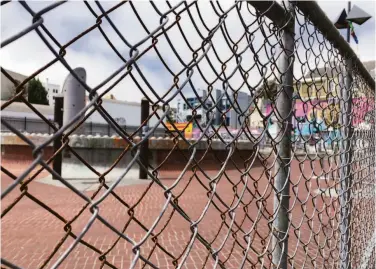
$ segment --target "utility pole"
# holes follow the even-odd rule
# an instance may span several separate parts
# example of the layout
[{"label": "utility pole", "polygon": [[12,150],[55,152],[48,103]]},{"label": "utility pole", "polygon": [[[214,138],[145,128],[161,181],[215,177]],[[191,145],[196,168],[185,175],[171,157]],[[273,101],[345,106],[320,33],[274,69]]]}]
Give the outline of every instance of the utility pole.
[{"label": "utility pole", "polygon": [[[347,30],[347,41],[350,45],[350,26],[348,23]],[[351,9],[351,1],[348,1],[348,14],[350,13]]]}]

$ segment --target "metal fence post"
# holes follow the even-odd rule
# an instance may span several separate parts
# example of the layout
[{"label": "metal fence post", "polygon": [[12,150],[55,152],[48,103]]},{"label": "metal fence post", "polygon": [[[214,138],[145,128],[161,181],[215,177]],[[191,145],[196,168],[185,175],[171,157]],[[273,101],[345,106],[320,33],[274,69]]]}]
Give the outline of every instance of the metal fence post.
[{"label": "metal fence post", "polygon": [[[352,110],[352,94],[351,90],[352,78],[351,72],[353,67],[351,59],[345,59],[346,69],[340,71],[345,72],[344,83],[340,89],[341,97],[340,95],[341,118],[340,116],[341,134],[340,163],[341,164],[340,173],[339,195],[340,207],[340,269],[351,269],[350,254],[351,245],[350,222],[351,218],[350,189],[352,180],[351,179],[352,146],[352,136],[353,132],[350,114]],[[350,28],[348,25],[347,30],[347,42],[350,43]],[[348,5],[348,12],[351,12],[351,3],[349,0]]]},{"label": "metal fence post", "polygon": [[[57,96],[55,97],[54,116],[54,121],[58,126],[59,130],[62,127],[63,123],[63,114],[64,114],[63,110],[64,102],[64,98],[61,96]],[[62,168],[62,152],[58,153],[53,160],[53,169],[57,174],[61,176]],[[54,140],[53,147],[53,151],[55,152],[60,149],[62,145],[61,136],[59,136]],[[53,179],[57,179],[57,177],[53,176]]]},{"label": "metal fence post", "polygon": [[[140,151],[140,159],[142,163],[145,167],[148,167],[149,163],[149,150],[148,139],[141,144]],[[141,125],[146,123],[145,122],[149,116],[150,105],[149,102],[146,98],[143,98],[141,102]],[[139,178],[142,179],[147,179],[148,175],[147,176],[147,171],[140,167],[139,170]],[[141,134],[141,139],[143,139],[148,131],[148,122],[146,125],[142,127]]]},{"label": "metal fence post", "polygon": [[351,74],[353,67],[351,59],[346,59],[346,69],[340,71],[345,74],[340,74],[340,109],[341,113],[340,122],[341,129],[340,154],[340,181],[339,188],[340,216],[340,269],[351,269],[350,255],[351,243],[350,225],[351,217],[351,185],[352,181],[351,176],[352,148],[352,140],[353,132],[351,115],[352,111],[352,74]]},{"label": "metal fence post", "polygon": [[24,131],[27,132],[27,117],[25,117],[24,120]]},{"label": "metal fence post", "polygon": [[276,133],[279,135],[274,139],[278,141],[277,152],[277,161],[275,165],[275,170],[274,187],[275,185],[274,202],[273,239],[272,261],[276,268],[288,268],[288,234],[290,222],[289,217],[289,191],[291,151],[292,145],[291,141],[292,129],[293,97],[293,75],[294,53],[294,35],[295,17],[293,17],[295,5],[289,1],[288,8],[290,12],[289,22],[283,30],[282,37],[282,53],[279,59],[278,65],[278,69],[281,73],[281,83],[280,88],[277,94],[276,105]]}]

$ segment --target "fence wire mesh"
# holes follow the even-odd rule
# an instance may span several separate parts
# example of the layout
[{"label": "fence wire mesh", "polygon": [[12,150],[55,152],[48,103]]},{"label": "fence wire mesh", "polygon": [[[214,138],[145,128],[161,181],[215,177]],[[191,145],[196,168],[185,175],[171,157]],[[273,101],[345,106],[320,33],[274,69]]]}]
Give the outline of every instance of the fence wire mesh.
[{"label": "fence wire mesh", "polygon": [[[49,60],[20,83],[1,66],[1,73],[14,84],[17,94],[1,106],[2,110],[17,102],[23,102],[55,132],[38,145],[4,118],[0,122],[29,148],[31,161],[12,165],[6,162],[7,156],[3,154],[2,169],[2,268],[212,268],[375,268],[375,165],[374,86],[350,51],[346,54],[339,50],[340,46],[319,29],[299,3],[253,2],[237,1],[225,6],[224,2],[75,2],[88,13],[84,17],[92,24],[74,36],[58,40],[45,17],[70,11],[64,6],[73,4],[64,1],[50,3],[41,9],[33,9],[31,3],[2,1],[1,13],[15,6],[22,9],[31,21],[29,26],[2,40],[1,46],[4,51],[22,42],[23,37],[33,34],[44,44],[43,49],[51,52]],[[24,95],[27,82],[58,63],[79,81],[87,93],[88,99],[84,109],[60,129],[35,108]],[[69,143],[74,133],[95,112],[99,113],[125,143],[120,154],[104,173],[95,168]],[[102,106],[104,96],[125,80],[130,86],[123,91],[137,91],[152,104],[150,116],[132,133],[126,132]],[[107,78],[92,87],[75,74],[70,54],[94,32],[96,42],[103,42],[109,54],[121,63]],[[171,134],[171,146],[157,162],[145,167],[140,157],[141,148],[156,128],[168,129],[167,122],[174,122],[171,111],[179,98],[186,105],[189,121],[199,130],[197,137],[187,138],[181,129]],[[51,167],[52,160],[63,151],[71,154],[96,175],[97,189],[88,191],[79,190],[72,180],[58,175]],[[146,170],[150,179],[146,184],[123,186],[121,181],[135,166]],[[132,156],[120,176],[111,182],[107,177],[126,155]],[[153,83],[149,63],[166,73],[163,88]],[[37,180],[49,174],[55,175],[65,188],[43,185]],[[134,17],[134,24],[128,25],[114,19],[116,12]],[[166,166],[177,159],[185,165],[178,171],[166,171]],[[138,136],[153,115],[159,119],[144,136]],[[62,147],[51,152],[51,142],[62,139]],[[229,127],[228,117],[235,114],[235,130]],[[256,132],[252,123],[257,116],[261,126]],[[247,96],[246,105],[242,105],[240,95],[245,92]],[[230,21],[237,21],[239,27],[229,27]],[[188,95],[196,97],[196,103],[192,104]],[[221,89],[221,96],[214,95],[217,88]],[[208,90],[204,98],[199,89]],[[146,5],[150,12],[144,13]]]}]

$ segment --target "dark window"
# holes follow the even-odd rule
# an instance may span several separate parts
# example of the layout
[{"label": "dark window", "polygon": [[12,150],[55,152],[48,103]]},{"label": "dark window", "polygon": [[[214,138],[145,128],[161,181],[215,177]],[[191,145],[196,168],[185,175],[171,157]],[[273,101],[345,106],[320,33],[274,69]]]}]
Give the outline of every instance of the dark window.
[{"label": "dark window", "polygon": [[195,107],[198,101],[197,98],[187,98],[187,103],[188,103],[190,107]]},{"label": "dark window", "polygon": [[226,117],[226,126],[230,126],[230,118],[228,117]]},{"label": "dark window", "polygon": [[[195,116],[196,121],[197,120],[201,120],[202,116],[202,115],[199,114]],[[193,116],[191,115],[187,115],[186,119],[188,120],[186,121],[191,121],[191,120]]]}]

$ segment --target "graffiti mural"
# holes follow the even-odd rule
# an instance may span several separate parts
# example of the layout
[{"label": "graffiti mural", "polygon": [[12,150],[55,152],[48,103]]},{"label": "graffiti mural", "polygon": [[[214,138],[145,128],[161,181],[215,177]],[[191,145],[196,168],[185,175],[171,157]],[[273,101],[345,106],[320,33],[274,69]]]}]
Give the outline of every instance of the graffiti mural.
[{"label": "graffiti mural", "polygon": [[[295,141],[299,141],[302,139],[310,141],[313,145],[319,142],[329,146],[334,144],[332,143],[340,140],[340,105],[338,100],[314,100],[309,100],[305,102],[301,101],[296,101],[294,115],[292,122],[294,128],[293,139]],[[354,98],[352,104],[352,124],[354,128],[368,128],[369,124],[368,118],[373,118],[368,116],[374,109],[375,104],[374,101],[367,98]],[[268,131],[272,137],[276,137],[276,127],[272,120],[268,127]],[[266,105],[266,115],[270,115],[273,120],[275,116],[274,108],[270,105]]]},{"label": "graffiti mural", "polygon": [[[314,100],[309,100],[305,102],[301,101],[295,101],[295,112],[292,121],[293,125],[303,136],[315,133],[315,130],[322,132],[334,130],[340,128],[340,105],[338,100]],[[354,98],[352,104],[352,123],[354,127],[364,123],[367,119],[366,115],[374,109],[374,101],[367,98]],[[266,110],[266,115],[273,113],[274,109],[271,105],[267,105]]]}]

